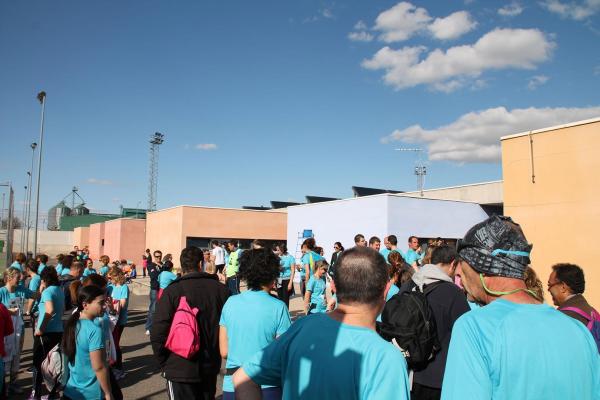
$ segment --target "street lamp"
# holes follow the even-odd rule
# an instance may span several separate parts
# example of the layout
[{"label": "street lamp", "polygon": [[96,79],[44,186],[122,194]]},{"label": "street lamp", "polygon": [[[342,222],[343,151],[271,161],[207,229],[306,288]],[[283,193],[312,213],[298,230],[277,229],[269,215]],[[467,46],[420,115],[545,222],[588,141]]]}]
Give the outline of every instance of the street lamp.
[{"label": "street lamp", "polygon": [[28,254],[29,248],[29,235],[31,223],[30,221],[31,213],[31,205],[32,183],[32,177],[34,165],[35,154],[35,150],[37,146],[37,142],[32,142],[30,146],[32,150],[31,167],[30,171],[28,173],[28,191],[26,203],[27,203],[26,224],[25,249],[25,254]]},{"label": "street lamp", "polygon": [[34,229],[33,254],[35,255],[37,252],[38,226],[39,205],[40,189],[41,171],[42,161],[43,145],[44,123],[45,104],[46,94],[44,91],[38,92],[37,98],[41,105],[41,113],[40,136],[40,148],[38,156],[38,170],[36,190],[36,205]]}]

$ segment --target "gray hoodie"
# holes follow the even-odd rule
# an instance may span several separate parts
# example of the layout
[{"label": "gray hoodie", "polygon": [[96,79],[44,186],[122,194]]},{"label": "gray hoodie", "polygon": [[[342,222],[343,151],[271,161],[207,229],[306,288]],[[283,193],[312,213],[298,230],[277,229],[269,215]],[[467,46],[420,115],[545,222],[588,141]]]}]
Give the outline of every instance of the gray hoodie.
[{"label": "gray hoodie", "polygon": [[442,269],[435,265],[431,264],[426,264],[421,267],[412,277],[412,279],[422,292],[423,290],[423,286],[436,282],[441,281],[445,281],[453,283],[453,279],[446,274]]}]

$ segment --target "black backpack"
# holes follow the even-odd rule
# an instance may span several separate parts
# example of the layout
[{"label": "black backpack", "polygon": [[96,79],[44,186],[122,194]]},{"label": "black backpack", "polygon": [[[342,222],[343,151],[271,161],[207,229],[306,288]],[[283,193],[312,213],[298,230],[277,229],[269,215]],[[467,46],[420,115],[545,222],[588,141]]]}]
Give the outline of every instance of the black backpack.
[{"label": "black backpack", "polygon": [[418,370],[424,368],[440,349],[440,343],[438,339],[434,315],[428,303],[426,296],[444,282],[438,282],[424,286],[424,292],[420,291],[412,280],[406,290],[402,290],[387,301],[381,316],[382,322],[377,324],[378,332],[385,340],[390,341],[394,340],[404,353],[409,369]]}]

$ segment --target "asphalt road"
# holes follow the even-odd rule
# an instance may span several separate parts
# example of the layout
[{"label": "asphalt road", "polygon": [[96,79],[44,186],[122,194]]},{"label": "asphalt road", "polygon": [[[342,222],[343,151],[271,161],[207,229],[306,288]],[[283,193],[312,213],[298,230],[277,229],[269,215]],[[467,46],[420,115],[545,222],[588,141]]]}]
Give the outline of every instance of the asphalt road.
[{"label": "asphalt road", "polygon": [[[153,355],[149,339],[145,334],[144,324],[146,320],[148,300],[148,295],[139,296],[132,293],[130,300],[128,322],[121,339],[124,369],[128,373],[120,382],[125,399],[129,400],[146,399],[167,399],[165,381],[160,375],[159,367]],[[23,395],[11,395],[7,398],[18,400],[27,398],[31,392],[32,384],[32,374],[26,371],[32,362],[32,331],[28,325],[25,332],[25,340],[18,382],[25,390]],[[292,318],[298,317],[302,302],[298,296],[291,300],[290,306]],[[219,374],[217,386],[217,399],[220,399],[223,375]]]}]

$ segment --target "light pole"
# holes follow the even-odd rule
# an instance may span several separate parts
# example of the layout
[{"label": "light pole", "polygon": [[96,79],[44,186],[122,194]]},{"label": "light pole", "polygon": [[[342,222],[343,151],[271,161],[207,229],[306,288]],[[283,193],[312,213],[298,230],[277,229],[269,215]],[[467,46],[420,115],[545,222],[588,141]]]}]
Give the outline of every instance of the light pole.
[{"label": "light pole", "polygon": [[[26,207],[28,190],[28,186],[24,186],[24,197],[22,215],[21,236],[20,240],[21,250],[22,253],[25,252],[24,246],[25,246],[25,229]],[[26,173],[29,174],[29,172]]]},{"label": "light pole", "polygon": [[31,224],[30,220],[31,214],[31,205],[32,183],[32,176],[34,167],[35,151],[37,144],[36,142],[32,142],[30,146],[32,150],[31,168],[28,174],[29,175],[28,186],[27,206],[26,225],[25,251],[25,254],[28,254],[29,248],[29,235]]},{"label": "light pole", "polygon": [[40,148],[38,156],[38,170],[36,190],[36,205],[34,229],[33,252],[34,257],[37,252],[38,228],[39,203],[40,191],[41,166],[42,166],[43,141],[44,127],[44,119],[45,105],[46,93],[42,91],[38,93],[37,98],[41,104],[41,113],[40,136]]},{"label": "light pole", "polygon": [[420,148],[397,148],[396,151],[411,152],[416,152],[418,155],[417,165],[416,166],[414,172],[417,177],[417,186],[421,197],[423,197],[424,183],[425,176],[427,173],[426,167],[422,161],[421,156],[424,150]]}]

